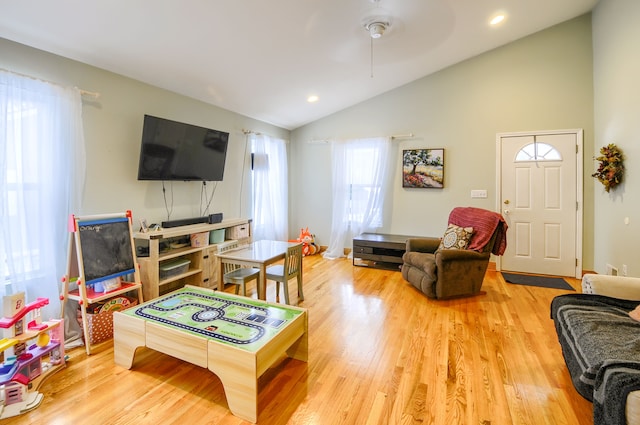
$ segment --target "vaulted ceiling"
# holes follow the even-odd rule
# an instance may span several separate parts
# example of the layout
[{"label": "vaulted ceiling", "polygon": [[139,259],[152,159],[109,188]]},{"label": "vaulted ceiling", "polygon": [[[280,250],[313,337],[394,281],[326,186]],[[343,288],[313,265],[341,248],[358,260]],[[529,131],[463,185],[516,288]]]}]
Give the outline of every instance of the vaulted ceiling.
[{"label": "vaulted ceiling", "polygon": [[[74,0],[25,0],[3,2],[0,12],[0,37],[66,57],[191,97],[287,129],[293,129],[466,59],[590,11],[598,0],[202,0],[120,0],[98,1]],[[381,38],[372,40],[364,25],[374,18],[390,24]],[[497,14],[505,14],[506,20],[492,27],[488,21]],[[307,102],[309,95],[319,96],[316,102]]]}]

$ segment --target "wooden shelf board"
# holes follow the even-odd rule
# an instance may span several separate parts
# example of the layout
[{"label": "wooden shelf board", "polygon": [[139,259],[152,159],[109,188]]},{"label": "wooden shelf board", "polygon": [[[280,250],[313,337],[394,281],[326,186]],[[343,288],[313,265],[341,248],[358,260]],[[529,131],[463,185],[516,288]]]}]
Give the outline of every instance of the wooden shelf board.
[{"label": "wooden shelf board", "polygon": [[[142,285],[139,284],[126,282],[122,282],[122,286],[119,288],[105,293],[101,292],[96,292],[91,288],[87,288],[86,293],[87,299],[89,303],[93,303],[108,299],[115,296],[123,294],[132,290],[136,289]],[[73,300],[82,300],[79,289],[68,292],[69,298]]]},{"label": "wooden shelf board", "polygon": [[189,269],[188,271],[171,277],[159,280],[158,286],[159,285],[160,286],[179,280],[189,276],[195,275],[196,274],[202,272],[202,269]]},{"label": "wooden shelf board", "polygon": [[164,253],[160,253],[159,258],[160,263],[165,260],[171,259],[190,254],[202,251],[203,248],[207,248],[208,245],[204,247],[192,247],[191,246],[182,248],[173,249]]}]

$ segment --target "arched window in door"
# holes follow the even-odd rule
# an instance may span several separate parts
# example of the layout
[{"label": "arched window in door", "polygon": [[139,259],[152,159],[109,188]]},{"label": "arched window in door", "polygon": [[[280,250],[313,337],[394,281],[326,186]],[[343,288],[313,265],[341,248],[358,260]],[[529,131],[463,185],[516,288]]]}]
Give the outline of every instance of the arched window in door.
[{"label": "arched window in door", "polygon": [[515,161],[518,162],[541,161],[561,161],[562,157],[559,151],[552,146],[546,143],[534,142],[525,146],[517,153]]}]

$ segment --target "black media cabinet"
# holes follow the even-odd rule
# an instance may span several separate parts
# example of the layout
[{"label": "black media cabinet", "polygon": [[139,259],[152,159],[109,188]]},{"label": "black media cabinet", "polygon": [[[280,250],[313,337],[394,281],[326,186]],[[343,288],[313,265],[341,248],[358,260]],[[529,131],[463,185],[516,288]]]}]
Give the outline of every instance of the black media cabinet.
[{"label": "black media cabinet", "polygon": [[402,257],[406,250],[406,240],[412,236],[370,233],[364,233],[353,238],[353,266],[360,266],[380,268],[399,271],[403,262]]}]

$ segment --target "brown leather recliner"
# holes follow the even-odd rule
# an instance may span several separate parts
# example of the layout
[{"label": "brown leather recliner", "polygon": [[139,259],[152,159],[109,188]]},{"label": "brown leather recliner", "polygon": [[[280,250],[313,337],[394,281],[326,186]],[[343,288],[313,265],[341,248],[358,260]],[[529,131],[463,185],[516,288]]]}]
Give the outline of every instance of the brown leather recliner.
[{"label": "brown leather recliner", "polygon": [[496,255],[502,255],[506,248],[506,235],[507,225],[502,216],[497,213],[473,207],[458,207],[451,211],[449,218],[449,223],[465,228],[473,227],[473,234],[466,249],[439,249],[442,239],[428,237],[408,239],[406,243],[406,251],[403,257],[403,264],[401,270],[403,278],[409,282],[428,297],[438,299],[476,295],[480,292],[485,273],[492,253]]}]

